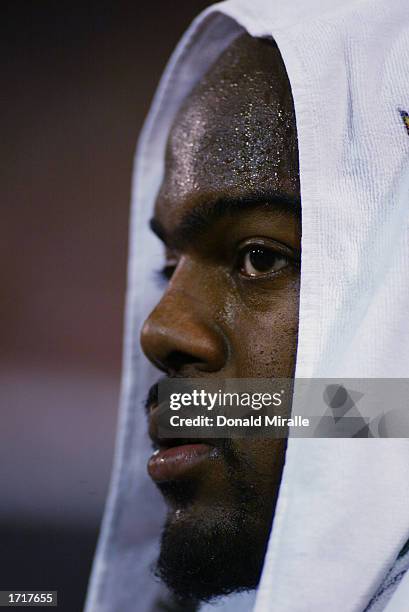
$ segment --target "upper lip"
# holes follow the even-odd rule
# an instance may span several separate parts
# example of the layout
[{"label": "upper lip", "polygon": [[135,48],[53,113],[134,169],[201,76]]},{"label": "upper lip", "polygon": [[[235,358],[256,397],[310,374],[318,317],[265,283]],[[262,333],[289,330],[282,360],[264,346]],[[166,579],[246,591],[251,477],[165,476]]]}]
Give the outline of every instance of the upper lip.
[{"label": "upper lip", "polygon": [[221,446],[222,439],[198,438],[160,438],[158,431],[158,422],[157,418],[158,414],[158,381],[150,388],[148,398],[146,405],[146,410],[148,418],[148,433],[155,451],[188,444],[207,444],[214,447]]},{"label": "upper lip", "polygon": [[161,438],[158,433],[157,410],[157,404],[152,403],[149,407],[150,409],[150,413],[148,419],[149,424],[148,431],[154,450],[159,450],[190,444],[207,444],[211,446],[218,446],[218,440],[207,438]]}]

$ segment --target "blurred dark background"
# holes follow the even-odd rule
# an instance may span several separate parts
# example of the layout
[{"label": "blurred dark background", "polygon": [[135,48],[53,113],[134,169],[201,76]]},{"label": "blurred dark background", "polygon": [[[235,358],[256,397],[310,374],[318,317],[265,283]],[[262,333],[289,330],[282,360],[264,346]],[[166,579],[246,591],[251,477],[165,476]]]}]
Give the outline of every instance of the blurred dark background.
[{"label": "blurred dark background", "polygon": [[131,168],[136,139],[161,72],[175,44],[194,16],[210,2],[195,0],[60,2],[48,0],[26,1],[15,0],[2,2],[0,117],[1,128],[0,323],[0,590],[59,590],[59,611],[81,611],[108,484],[114,445],[119,384]]}]

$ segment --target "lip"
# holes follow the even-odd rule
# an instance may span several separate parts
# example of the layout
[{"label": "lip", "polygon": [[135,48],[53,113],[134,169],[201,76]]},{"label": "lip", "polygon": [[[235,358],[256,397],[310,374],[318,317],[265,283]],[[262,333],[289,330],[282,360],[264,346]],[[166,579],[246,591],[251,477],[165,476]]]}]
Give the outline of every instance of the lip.
[{"label": "lip", "polygon": [[189,443],[181,445],[166,448],[159,448],[150,458],[148,462],[148,472],[151,478],[156,482],[163,482],[180,479],[186,476],[200,464],[205,461],[211,458],[217,450],[208,444],[204,443]]}]

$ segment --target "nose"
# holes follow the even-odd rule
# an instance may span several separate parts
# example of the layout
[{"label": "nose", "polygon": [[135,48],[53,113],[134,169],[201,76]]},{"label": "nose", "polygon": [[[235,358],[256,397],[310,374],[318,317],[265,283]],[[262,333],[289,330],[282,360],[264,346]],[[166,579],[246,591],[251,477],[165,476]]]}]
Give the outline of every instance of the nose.
[{"label": "nose", "polygon": [[141,333],[141,345],[145,354],[153,364],[170,375],[193,376],[195,371],[206,372],[215,372],[221,370],[225,364],[226,356],[225,340],[221,331],[209,315],[204,315],[202,306],[196,300],[182,293],[168,292],[162,299],[146,320]]}]

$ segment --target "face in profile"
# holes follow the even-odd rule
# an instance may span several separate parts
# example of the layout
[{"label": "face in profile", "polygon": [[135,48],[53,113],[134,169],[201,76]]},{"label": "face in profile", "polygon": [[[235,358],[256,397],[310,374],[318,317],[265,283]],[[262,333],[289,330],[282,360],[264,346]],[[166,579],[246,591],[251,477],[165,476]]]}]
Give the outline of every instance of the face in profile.
[{"label": "face in profile", "polygon": [[[168,139],[165,172],[151,224],[164,246],[164,294],[144,324],[141,340],[146,356],[168,376],[204,379],[269,377],[290,378],[294,373],[297,342],[300,263],[300,194],[296,127],[290,86],[279,51],[272,41],[255,39],[243,34],[232,44],[190,94],[175,119]],[[179,598],[205,600],[234,591],[255,588],[258,584],[273,516],[285,455],[285,440],[255,439],[215,440],[209,444],[175,444],[175,440],[159,440],[151,426],[151,434],[158,452],[148,462],[149,473],[167,500],[168,514],[163,533],[157,572]],[[156,406],[152,393],[148,404],[152,422]]]}]

